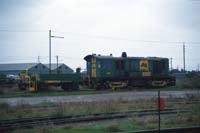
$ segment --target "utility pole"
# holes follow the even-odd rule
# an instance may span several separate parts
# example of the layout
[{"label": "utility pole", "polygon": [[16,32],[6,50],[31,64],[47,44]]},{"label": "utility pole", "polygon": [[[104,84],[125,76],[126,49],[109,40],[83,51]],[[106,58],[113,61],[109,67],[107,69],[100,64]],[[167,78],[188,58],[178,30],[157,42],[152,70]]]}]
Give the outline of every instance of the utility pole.
[{"label": "utility pole", "polygon": [[171,67],[170,68],[172,74],[172,58],[170,58],[170,65]]},{"label": "utility pole", "polygon": [[51,74],[51,30],[49,30],[49,74]]},{"label": "utility pole", "polygon": [[183,42],[183,69],[185,73],[185,42]]},{"label": "utility pole", "polygon": [[197,70],[199,73],[199,69],[200,67],[198,63],[198,65]]},{"label": "utility pole", "polygon": [[58,55],[56,56],[57,66],[57,75],[58,73]]},{"label": "utility pole", "polygon": [[160,105],[161,103],[160,99],[161,101],[160,96],[160,90],[158,90],[158,129],[159,133],[160,133],[160,119],[161,121],[160,116],[160,107],[161,109]]},{"label": "utility pole", "polygon": [[38,56],[38,63],[40,63],[40,56]]},{"label": "utility pole", "polygon": [[49,74],[51,74],[51,38],[63,38],[65,37],[57,36],[52,36],[51,33],[53,31],[49,30]]}]

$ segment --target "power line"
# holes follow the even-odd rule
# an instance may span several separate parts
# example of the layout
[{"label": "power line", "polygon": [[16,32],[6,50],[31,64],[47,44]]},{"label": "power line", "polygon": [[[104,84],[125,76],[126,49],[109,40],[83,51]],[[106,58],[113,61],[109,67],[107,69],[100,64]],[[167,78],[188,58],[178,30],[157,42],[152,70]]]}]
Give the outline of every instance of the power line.
[{"label": "power line", "polygon": [[[146,43],[161,44],[159,43],[168,44],[177,44],[182,45],[183,42],[181,41],[165,41],[155,40],[151,40],[135,39],[131,39],[118,37],[110,36],[96,35],[92,35],[84,33],[80,33],[68,32],[58,31],[54,31],[52,32],[66,34],[76,36],[82,36],[90,38],[100,39],[113,40],[125,41],[134,42],[141,42]],[[23,33],[31,32],[29,33],[38,32],[48,32],[48,30],[0,30],[0,32],[25,32]],[[200,44],[200,40],[199,43],[197,40],[196,42],[192,41],[184,41],[186,45],[187,44]]]},{"label": "power line", "polygon": [[138,42],[143,42],[148,43],[146,42],[151,43],[176,43],[174,44],[181,43],[182,45],[182,42],[177,42],[173,41],[175,42],[171,41],[162,41],[148,40],[134,40],[125,38],[117,37],[109,36],[95,35],[91,35],[83,33],[79,33],[67,32],[53,31],[56,33],[60,33],[73,35],[78,36],[76,35],[81,36],[83,36],[91,38],[99,38],[113,40],[121,40],[125,41]]},{"label": "power line", "polygon": [[[121,40],[133,42],[137,42],[152,43],[161,43],[174,44],[178,44],[182,45],[183,43],[183,41],[168,41],[152,40],[136,40],[125,38],[118,37],[108,36],[97,35],[93,35],[82,33],[65,32],[59,31],[53,31],[56,33],[60,33],[73,35],[77,36],[75,35],[81,36],[85,36],[91,38],[99,38],[113,40]],[[186,44],[200,44],[200,42],[184,41]]]},{"label": "power line", "polygon": [[47,30],[0,30],[0,32],[47,32]]}]

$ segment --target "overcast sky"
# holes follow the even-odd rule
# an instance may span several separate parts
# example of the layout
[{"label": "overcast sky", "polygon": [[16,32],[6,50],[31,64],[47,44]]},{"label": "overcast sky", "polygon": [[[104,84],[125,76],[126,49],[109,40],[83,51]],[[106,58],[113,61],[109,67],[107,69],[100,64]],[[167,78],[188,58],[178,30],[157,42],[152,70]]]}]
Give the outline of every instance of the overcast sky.
[{"label": "overcast sky", "polygon": [[[85,62],[83,58],[85,55],[94,53],[104,55],[108,55],[111,53],[115,56],[120,56],[123,51],[127,52],[128,56],[155,56],[173,58],[173,68],[183,68],[182,49],[182,42],[186,41],[186,69],[191,70],[196,70],[199,63],[200,65],[200,59],[199,55],[200,47],[200,0],[0,0],[0,63],[37,62],[37,57],[40,56],[41,62],[48,63],[48,30],[52,29],[52,35],[63,36],[65,39],[52,38],[52,61],[56,62],[55,56],[59,55],[59,62],[65,63],[73,68],[80,67],[85,68]],[[176,43],[167,43],[169,42],[178,42]]]}]

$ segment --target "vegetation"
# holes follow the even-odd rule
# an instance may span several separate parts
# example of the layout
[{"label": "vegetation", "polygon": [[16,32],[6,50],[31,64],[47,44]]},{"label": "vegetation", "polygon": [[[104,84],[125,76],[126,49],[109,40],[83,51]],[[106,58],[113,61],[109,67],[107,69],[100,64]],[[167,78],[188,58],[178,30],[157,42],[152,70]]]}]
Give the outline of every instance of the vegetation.
[{"label": "vegetation", "polygon": [[[21,104],[16,106],[11,106],[7,104],[3,103],[0,104],[0,119],[3,120],[7,119],[26,118],[30,117],[51,116],[62,116],[66,115],[87,114],[102,112],[125,111],[131,110],[150,109],[156,109],[157,105],[156,104],[156,99],[149,99],[147,100],[141,99],[126,101],[125,100],[101,102],[93,102],[61,103],[43,103],[36,105]],[[28,132],[33,133],[63,133],[67,132],[78,133],[83,133],[81,132],[89,133],[98,132],[96,133],[118,132],[129,131],[133,130],[156,129],[158,124],[158,116],[145,116],[141,117],[137,116],[131,116],[130,118],[121,120],[116,120],[92,123],[76,124],[69,124],[58,126],[54,125],[50,125],[45,127],[37,127],[33,129],[17,130],[13,133],[24,133]],[[165,99],[165,108],[187,109],[191,109],[193,112],[185,113],[180,113],[172,115],[165,115],[161,116],[161,128],[183,127],[192,126],[197,126],[200,122],[200,110],[199,97],[193,96],[189,96],[185,98],[173,98]]]},{"label": "vegetation", "polygon": [[185,89],[183,88],[192,89],[200,89],[200,74],[195,72],[191,72],[187,74],[185,79],[177,81],[177,84],[178,88],[182,88]]},{"label": "vegetation", "polygon": [[[110,101],[88,102],[77,102],[55,103],[42,103],[35,105],[23,104],[23,103],[16,106],[12,106],[5,103],[1,103],[0,106],[1,110],[0,111],[0,119],[3,120],[7,119],[24,118],[32,117],[53,116],[63,116],[68,115],[87,114],[107,112],[122,111],[138,110],[143,109],[156,109],[157,107],[156,100],[158,99],[147,99],[125,100],[121,100],[123,99],[116,101]],[[165,108],[187,109],[193,109],[193,110],[197,108],[199,104],[199,97],[193,96],[189,96],[189,94],[187,98],[173,98],[165,99]]]},{"label": "vegetation", "polygon": [[111,124],[110,122],[106,128],[107,131],[110,132],[119,132],[120,130],[120,126],[119,128],[120,123],[117,121],[112,121]]},{"label": "vegetation", "polygon": [[134,100],[128,101],[120,100],[118,101],[112,101],[92,102],[80,102],[54,103],[43,103],[36,105],[22,104],[15,106],[11,106],[7,104],[4,103],[0,104],[1,109],[0,112],[0,119],[9,119],[20,118],[49,116],[61,116],[68,115],[87,114],[105,112],[124,111],[139,109],[145,109],[155,108],[155,101],[153,100]]},{"label": "vegetation", "polygon": [[[123,132],[132,131],[145,130],[158,129],[158,117],[156,116],[146,116],[140,117],[136,116],[132,116],[132,117],[125,119],[99,122],[93,123],[95,122],[90,123],[78,124],[71,124],[59,126],[50,125],[50,126],[34,128],[34,129],[17,130],[12,133],[15,133],[43,133],[64,133],[68,132],[73,133],[104,133]],[[200,121],[199,117],[195,114],[189,113],[191,114],[166,115],[161,116],[161,129],[164,128],[189,127],[196,126],[200,123]]]}]

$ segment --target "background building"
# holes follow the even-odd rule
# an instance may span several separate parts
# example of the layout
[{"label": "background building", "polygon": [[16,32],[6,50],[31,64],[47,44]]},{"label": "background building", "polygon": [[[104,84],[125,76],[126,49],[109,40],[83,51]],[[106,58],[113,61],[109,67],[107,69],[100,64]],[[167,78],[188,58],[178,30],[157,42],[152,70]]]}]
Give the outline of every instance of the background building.
[{"label": "background building", "polygon": [[49,68],[44,65],[41,63],[15,63],[11,64],[0,64],[0,74],[14,75],[18,75],[19,73],[23,71],[27,71],[30,74],[40,73],[41,74],[45,74],[49,73]]},{"label": "background building", "polygon": [[[30,74],[48,74],[49,72],[49,64],[35,63],[13,63],[11,64],[0,64],[0,74],[13,75],[17,75],[21,72],[23,71],[27,71]],[[72,73],[74,72],[71,68],[64,64],[58,64],[58,68],[57,69],[57,64],[51,64],[51,68],[52,68],[51,70],[53,74],[63,74]]]},{"label": "background building", "polygon": [[[57,64],[52,64],[51,66],[53,75],[54,74],[58,74],[56,73],[60,74],[64,74],[73,73],[74,71],[68,66],[62,63],[63,64],[58,64],[58,67]],[[48,65],[47,65],[48,67],[50,66]]]}]

